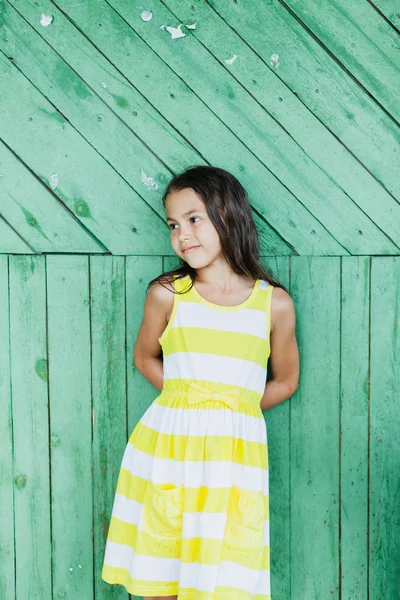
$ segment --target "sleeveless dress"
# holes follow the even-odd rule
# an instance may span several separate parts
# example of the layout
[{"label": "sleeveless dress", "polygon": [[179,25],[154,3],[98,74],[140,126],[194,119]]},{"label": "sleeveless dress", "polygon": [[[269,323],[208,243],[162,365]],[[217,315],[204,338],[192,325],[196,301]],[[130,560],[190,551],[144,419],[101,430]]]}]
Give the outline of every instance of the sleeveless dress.
[{"label": "sleeveless dress", "polygon": [[[126,446],[119,475],[105,550],[102,579],[110,584],[121,584],[132,594],[140,596],[178,595],[178,600],[270,600],[269,505],[267,430],[260,403],[265,388],[270,345],[270,306],[273,286],[258,278],[250,295],[242,304],[235,306],[219,306],[204,299],[194,287],[183,295],[175,294],[171,317],[159,341],[163,351],[164,382],[162,391],[146,411],[134,429]],[[175,290],[184,290],[189,287],[190,277],[178,278],[174,277]]]}]

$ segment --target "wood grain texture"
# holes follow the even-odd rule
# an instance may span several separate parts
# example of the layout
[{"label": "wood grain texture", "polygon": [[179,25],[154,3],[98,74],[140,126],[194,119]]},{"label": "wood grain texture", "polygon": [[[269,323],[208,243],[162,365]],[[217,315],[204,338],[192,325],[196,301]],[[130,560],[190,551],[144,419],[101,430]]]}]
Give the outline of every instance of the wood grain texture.
[{"label": "wood grain texture", "polygon": [[[329,55],[306,29],[290,13],[279,0],[268,0],[261,2],[238,0],[234,2],[227,0],[210,0],[210,4],[221,17],[237,32],[244,38],[251,49],[264,59],[279,78],[321,122],[369,171],[388,190],[399,200],[400,194],[398,179],[399,162],[398,149],[398,126],[365,92]],[[279,56],[279,66],[275,67],[271,57],[274,53]],[[393,86],[395,81],[386,81],[386,86]]]},{"label": "wood grain texture", "polygon": [[[172,174],[191,164],[207,164],[207,159],[188,142],[186,135],[181,136],[177,133],[179,123],[172,127],[137,90],[137,69],[126,76],[102,55],[50,2],[42,2],[39,9],[32,1],[15,5],[20,13],[8,6],[3,12],[3,18],[15,47],[15,63],[45,96],[51,100],[68,120],[113,167],[154,211],[157,216],[162,213],[160,194],[148,188],[141,180],[141,168],[148,175],[153,175],[161,191]],[[273,253],[292,254],[291,249],[266,221],[256,215],[263,247]],[[43,9],[56,14],[57,30],[40,27],[40,15]],[[134,47],[126,55],[118,44],[122,21],[116,30],[116,48],[120,48],[119,54],[132,69],[133,64],[129,56],[137,54]],[[102,18],[106,30],[109,8],[105,2],[101,13],[100,6],[96,8],[97,18]],[[49,52],[49,46],[41,38],[34,34],[28,23],[32,23],[39,34],[45,36],[54,51]],[[20,39],[30,48],[30,52],[18,52]],[[118,197],[114,202],[122,212],[126,211]],[[77,45],[86,58],[83,62],[76,50]],[[170,249],[167,245],[156,250],[169,253]],[[174,109],[177,120],[181,118],[180,110]],[[167,240],[168,236],[166,231],[161,231],[162,239]],[[89,18],[92,10],[87,5],[86,9]],[[54,72],[58,77],[55,85]],[[76,103],[77,98],[86,100]],[[3,40],[3,49],[8,47]]]},{"label": "wood grain texture", "polygon": [[[291,565],[290,542],[291,535],[290,520],[290,467],[291,463],[290,452],[290,400],[263,412],[267,428],[269,463],[270,519],[271,593],[272,598],[287,600],[291,598],[290,586],[291,582]],[[263,258],[263,265],[274,274],[277,279],[290,290],[290,266],[289,259],[282,257]],[[273,376],[271,361],[268,368],[268,380]]]},{"label": "wood grain texture", "polygon": [[47,187],[2,143],[0,141],[0,162],[1,166],[0,191],[0,212],[10,225],[26,242],[20,241],[20,247],[13,250],[10,239],[0,232],[0,251],[25,253],[34,252],[69,252],[73,250],[77,252],[96,253],[105,251],[102,245],[97,243],[81,224],[72,211],[68,211],[57,199]]},{"label": "wood grain texture", "polygon": [[[9,406],[0,425],[3,434],[0,457],[2,506],[12,512],[3,525],[0,589],[13,597],[14,578],[7,566],[15,560],[16,599],[28,597],[32,600],[73,594],[79,600],[128,598],[122,586],[109,586],[100,580],[104,545],[122,457],[128,437],[159,392],[132,366],[134,345],[143,312],[147,282],[178,263],[173,257],[95,257],[54,255],[46,257],[10,256],[10,293],[8,301],[7,261],[0,260],[2,281],[0,331],[0,393],[3,406]],[[300,387],[292,399],[266,412],[270,465],[271,551],[271,588],[276,600],[337,597],[365,600],[399,597],[397,529],[400,518],[398,466],[399,447],[397,407],[398,393],[398,310],[399,258],[373,257],[370,283],[368,257],[291,257],[263,257],[262,261],[289,289],[295,304],[301,365]],[[10,306],[8,348],[8,302]],[[370,403],[368,376],[370,370]]]},{"label": "wood grain texture", "polygon": [[[0,102],[0,112],[5,113],[18,109],[19,119],[3,121],[2,136],[18,157],[34,171],[37,177],[47,184],[50,174],[58,173],[60,182],[55,193],[97,239],[101,239],[104,251],[110,248],[115,253],[140,252],[144,253],[152,249],[150,233],[159,232],[159,252],[163,247],[167,248],[168,238],[164,235],[165,226],[150,207],[144,203],[132,189],[76,131],[62,114],[42,96],[0,52],[0,77],[6,77],[9,83],[4,87]],[[118,197],[118,211],[110,199]],[[32,112],[36,117],[29,122]]]},{"label": "wood grain texture", "polygon": [[347,2],[343,0],[308,0],[306,4],[296,0],[281,0],[282,4],[291,9],[305,27],[312,31],[319,42],[335,56],[337,60],[398,123],[400,119],[400,109],[397,91],[400,83],[399,62],[398,55],[400,48],[398,35],[389,24],[384,21],[369,2]]},{"label": "wood grain texture", "polygon": [[340,360],[341,378],[340,476],[341,494],[340,514],[341,518],[340,549],[342,597],[351,600],[362,600],[368,598],[368,431],[369,405],[369,348],[370,260],[367,256],[349,260],[344,256],[342,264],[341,309],[341,356]]},{"label": "wood grain texture", "polygon": [[[46,332],[46,285],[45,258],[37,256],[12,256],[9,263],[10,291],[10,341],[13,447],[15,542],[15,559],[16,599],[31,597],[36,600],[52,597],[53,553],[55,549],[52,543],[52,527],[63,527],[63,518],[58,524],[52,523],[50,458],[49,439],[48,359]],[[61,478],[63,486],[70,481],[64,472]],[[64,549],[68,552],[71,548],[64,538]],[[59,472],[58,480],[61,485]]]},{"label": "wood grain texture", "polygon": [[65,597],[72,595],[77,599],[92,598],[93,591],[93,486],[90,330],[89,262],[86,256],[50,256],[46,258],[47,290],[49,377],[50,421],[51,501],[52,537],[52,592],[54,597]]},{"label": "wood grain texture", "polygon": [[18,232],[17,232],[0,216],[0,254],[2,253],[25,254],[34,253],[33,249],[31,249]]},{"label": "wood grain texture", "polygon": [[371,600],[387,598],[400,600],[400,547],[398,542],[400,534],[400,439],[399,435],[400,425],[399,399],[400,389],[399,351],[400,345],[399,311],[400,307],[400,258],[396,257],[386,260],[373,256],[371,277],[371,380],[370,415],[370,483],[369,506],[370,533],[369,572],[369,592]]},{"label": "wood grain texture", "polygon": [[1,408],[0,419],[0,501],[1,508],[0,515],[0,529],[2,533],[0,537],[0,598],[15,598],[15,574],[14,563],[15,559],[14,536],[15,527],[14,516],[14,492],[13,437],[13,432],[10,361],[9,301],[8,270],[8,256],[0,256],[0,280],[2,284],[0,288],[0,404]]},{"label": "wood grain texture", "polygon": [[127,592],[120,586],[109,586],[98,576],[103,566],[105,543],[108,531],[122,458],[128,438],[127,415],[127,385],[126,378],[127,358],[126,353],[125,256],[115,257],[90,257],[90,308],[92,396],[93,458],[93,517],[94,549],[94,595],[96,599],[119,600],[127,597]]},{"label": "wood grain texture", "polygon": [[301,376],[296,396],[291,401],[290,417],[291,499],[291,597],[324,600],[328,598],[339,598],[339,460],[340,370],[340,263],[338,258],[298,257],[292,259],[291,280],[291,293],[300,315],[297,327],[297,337],[301,352]]},{"label": "wood grain texture", "polygon": [[[370,219],[369,210],[361,211],[351,197],[348,187],[349,176],[339,178],[340,184],[332,175],[332,162],[340,166],[343,154],[340,150],[333,161],[332,153],[339,145],[319,122],[301,103],[294,95],[284,89],[285,103],[279,101],[280,90],[284,87],[271,68],[250,50],[238,34],[230,29],[208,4],[201,2],[193,3],[189,1],[167,0],[166,4],[171,12],[160,13],[160,23],[175,18],[184,23],[192,19],[200,24],[198,29],[187,32],[191,40],[176,40],[185,45],[185,54],[178,57],[171,42],[166,36],[160,37],[156,30],[148,27],[146,23],[137,24],[131,12],[129,20],[133,27],[157,52],[196,92],[230,128],[274,175],[289,188],[300,204],[304,205],[332,234],[350,254],[363,254],[362,248],[371,247],[376,243],[378,247],[387,248],[388,240]],[[111,3],[128,20],[129,1],[115,0]],[[360,181],[359,188],[355,195],[357,199],[363,197],[361,205],[376,206],[370,191],[360,195]],[[286,103],[288,96],[295,101],[291,103],[297,117],[289,124],[286,116],[292,107]],[[232,65],[227,65],[224,59],[230,47],[238,57]],[[321,154],[330,154],[329,163],[320,166]],[[399,218],[397,233],[400,233],[400,207],[396,207]],[[243,39],[247,32],[245,27],[240,33]],[[371,236],[364,231],[364,226],[370,231]],[[194,45],[192,37],[199,41]],[[274,106],[274,114],[269,114]],[[325,149],[317,151],[317,146]]]}]

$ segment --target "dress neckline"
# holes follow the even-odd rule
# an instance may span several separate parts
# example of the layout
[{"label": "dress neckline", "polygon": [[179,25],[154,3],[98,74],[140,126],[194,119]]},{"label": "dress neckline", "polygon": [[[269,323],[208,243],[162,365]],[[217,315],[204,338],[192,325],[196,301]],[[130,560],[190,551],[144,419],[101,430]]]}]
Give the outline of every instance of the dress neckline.
[{"label": "dress neckline", "polygon": [[216,304],[204,298],[199,292],[196,287],[194,283],[191,289],[194,293],[198,300],[207,305],[220,310],[225,310],[230,311],[240,309],[246,306],[250,303],[257,292],[261,281],[260,279],[256,279],[252,290],[250,294],[245,301],[237,305],[230,306],[228,305],[222,305]]}]

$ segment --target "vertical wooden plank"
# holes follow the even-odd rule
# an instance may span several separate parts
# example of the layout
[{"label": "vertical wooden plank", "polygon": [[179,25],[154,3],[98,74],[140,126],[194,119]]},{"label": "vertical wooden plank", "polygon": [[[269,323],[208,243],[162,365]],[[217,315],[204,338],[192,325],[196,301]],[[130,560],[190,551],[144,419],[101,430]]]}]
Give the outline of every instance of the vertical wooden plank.
[{"label": "vertical wooden plank", "polygon": [[292,259],[291,282],[291,294],[299,312],[297,332],[301,357],[301,372],[299,388],[291,402],[291,597],[318,600],[339,598],[339,486],[339,445],[340,369],[340,263],[338,258],[326,258],[296,257]]},{"label": "vertical wooden plank", "polygon": [[[270,516],[271,596],[279,600],[291,600],[290,589],[290,440],[289,436],[290,428],[290,400],[264,412],[264,416],[267,426],[269,462]],[[278,280],[289,289],[289,259],[285,257],[280,258],[272,257],[265,257],[261,260],[265,267],[271,270]],[[271,364],[268,368],[268,380],[272,374]]]},{"label": "vertical wooden plank", "polygon": [[143,256],[139,257],[130,255],[126,260],[126,295],[127,317],[127,370],[128,392],[128,436],[151,403],[160,393],[133,365],[133,352],[138,330],[142,321],[144,304],[146,296],[146,289],[148,282],[162,272],[162,257]]},{"label": "vertical wooden plank", "polygon": [[371,277],[371,301],[370,416],[370,520],[369,592],[371,600],[389,599],[400,600],[400,434],[400,412],[399,408],[400,386],[400,370],[399,366],[400,344],[400,257],[388,258],[373,257]]},{"label": "vertical wooden plank", "polygon": [[47,257],[48,321],[50,411],[51,443],[51,488],[52,508],[53,596],[57,598],[73,598],[77,600],[90,600],[93,596],[92,489],[91,445],[92,441],[91,406],[88,265],[88,258],[83,256],[66,256],[55,255]]},{"label": "vertical wooden plank", "polygon": [[9,321],[9,297],[8,274],[8,256],[0,256],[0,280],[2,284],[0,288],[0,404],[1,408],[0,415],[0,504],[1,508],[0,515],[0,557],[0,598],[7,598],[11,600],[15,598],[14,545],[14,500],[12,432],[12,414],[10,368]]},{"label": "vertical wooden plank", "polygon": [[44,257],[11,256],[10,261],[10,324],[12,403],[15,499],[16,599],[30,598],[35,599],[52,597],[51,580],[51,555],[49,477],[48,385],[47,378],[46,321],[45,262]]},{"label": "vertical wooden plank", "polygon": [[[128,438],[138,422],[152,402],[160,393],[136,368],[133,363],[133,352],[139,327],[142,322],[147,283],[162,272],[162,257],[146,256],[138,257],[129,255],[126,259],[126,283],[127,331],[127,372],[128,394]],[[142,598],[130,594],[130,598]]]},{"label": "vertical wooden plank", "polygon": [[92,257],[90,259],[91,336],[92,356],[93,434],[93,483],[95,599],[119,600],[128,598],[128,594],[123,586],[106,584],[101,578],[105,546],[121,462],[127,439],[126,353],[125,292],[125,257],[119,256]]},{"label": "vertical wooden plank", "polygon": [[179,261],[179,257],[175,255],[176,256],[164,256],[163,259],[163,272],[166,272],[179,267],[181,266]]},{"label": "vertical wooden plank", "polygon": [[342,262],[342,299],[341,336],[341,503],[340,507],[341,521],[341,572],[342,598],[347,600],[364,600],[368,598],[367,585],[368,553],[368,424],[369,376],[369,257],[343,257]]}]

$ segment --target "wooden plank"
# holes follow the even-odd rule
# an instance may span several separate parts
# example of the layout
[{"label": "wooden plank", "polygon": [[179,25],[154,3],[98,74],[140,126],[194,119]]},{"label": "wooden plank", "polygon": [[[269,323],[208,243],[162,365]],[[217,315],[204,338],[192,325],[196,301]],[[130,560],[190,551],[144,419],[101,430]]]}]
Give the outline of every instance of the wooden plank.
[{"label": "wooden plank", "polygon": [[[94,240],[90,233],[85,231],[83,226],[73,213],[67,211],[44,185],[36,179],[21,161],[0,141],[0,163],[1,167],[0,188],[0,212],[14,228],[30,245],[37,252],[103,252],[103,247]],[[5,251],[14,252],[11,245],[11,241],[0,235],[1,244]],[[20,252],[29,253],[33,251],[27,246],[22,250],[22,243]]]},{"label": "wooden plank", "polygon": [[[47,185],[50,174],[57,173],[59,177],[59,186],[53,191],[61,201],[65,203],[103,245],[114,253],[141,252],[161,252],[169,243],[165,223],[80,135],[73,128],[66,120],[26,79],[0,52],[0,77],[7,82],[0,97],[0,111],[11,117],[2,121],[2,135],[5,142],[22,161]],[[156,250],[153,242],[156,235],[158,243]]]},{"label": "wooden plank", "polygon": [[398,90],[400,86],[398,55],[400,49],[398,35],[389,24],[382,19],[368,2],[360,2],[354,3],[343,0],[309,0],[305,3],[298,0],[282,0],[282,4],[290,9],[316,37],[355,78],[386,110],[395,120],[400,121],[400,114],[398,98]]},{"label": "wooden plank", "polygon": [[[122,458],[127,441],[126,349],[125,306],[125,258],[119,257],[90,257],[90,292],[91,322],[93,422],[93,504],[94,530],[94,573],[101,573],[104,559],[104,552]],[[122,586],[116,585],[110,586],[99,577],[95,577],[95,599],[119,600],[127,597],[127,592]]]},{"label": "wooden plank", "polygon": [[[269,170],[265,168],[253,154],[246,151],[246,147],[196,95],[192,93],[172,71],[166,71],[164,62],[153,53],[149,53],[149,48],[116,13],[108,4],[102,2],[95,5],[95,18],[93,13],[94,7],[91,3],[79,5],[72,2],[57,3],[100,50],[104,52],[126,78],[137,87],[146,98],[186,137],[195,141],[196,148],[207,161],[229,170],[240,175],[240,180],[250,193],[250,200],[257,211],[297,252],[348,253],[330,234]],[[160,84],[164,79],[172,94],[160,94]],[[124,48],[118,43],[111,43],[111,31],[119,39],[124,38]],[[145,65],[149,72],[149,77],[145,76],[143,69],[138,69],[136,64]],[[155,87],[150,74],[157,73],[157,84]],[[292,218],[294,210],[296,215],[296,225]],[[268,189],[268,201],[264,200]],[[181,99],[178,105],[175,96]],[[131,60],[131,55],[135,55],[135,61]],[[97,26],[100,21],[103,27]],[[236,157],[232,163],[232,156]],[[207,128],[202,124],[207,123]]]},{"label": "wooden plank", "polygon": [[91,449],[92,441],[89,291],[88,257],[52,255],[47,257],[48,347],[49,361],[50,420],[52,528],[52,569],[53,591],[47,597],[61,598],[72,597],[76,600],[89,600],[93,598],[93,542],[92,453]]},{"label": "wooden plank", "polygon": [[0,428],[0,437],[1,441],[0,448],[0,503],[1,507],[0,516],[0,554],[2,558],[0,562],[0,597],[14,599],[15,595],[15,556],[14,547],[15,543],[14,534],[14,496],[13,449],[12,445],[13,436],[11,390],[10,365],[9,298],[8,273],[8,257],[0,255],[0,280],[2,284],[0,288],[0,402],[1,409]]},{"label": "wooden plank", "polygon": [[[275,74],[323,124],[356,157],[387,190],[399,199],[398,172],[398,126],[343,70],[324,50],[279,1],[258,2],[254,0],[233,3],[229,0],[208,0],[211,6],[246,42],[251,49],[263,58],[264,62]],[[271,58],[274,54],[278,55],[279,66]]]},{"label": "wooden plank", "polygon": [[[267,427],[269,462],[270,516],[271,597],[281,600],[291,600],[290,587],[290,572],[291,566],[290,543],[290,440],[289,436],[290,428],[290,400],[264,412],[264,417]],[[290,290],[289,275],[289,262],[287,258],[276,257],[262,258],[262,264],[273,273],[278,280]],[[271,363],[268,367],[268,379],[272,376]]]},{"label": "wooden plank", "polygon": [[366,257],[355,258],[344,257],[342,263],[342,289],[341,300],[342,304],[341,327],[341,453],[341,501],[340,505],[341,525],[341,572],[342,598],[350,600],[364,600],[368,598],[367,584],[368,570],[368,415],[369,393],[369,274],[370,259]]},{"label": "wooden plank", "polygon": [[133,363],[133,352],[138,330],[142,321],[144,304],[146,295],[146,289],[148,282],[162,272],[162,257],[153,257],[145,256],[139,257],[129,256],[126,260],[126,285],[127,327],[127,374],[128,396],[128,431],[129,435],[152,402],[160,393],[137,369]]},{"label": "wooden plank", "polygon": [[400,258],[385,259],[373,256],[371,276],[371,343],[370,442],[370,507],[369,567],[370,571],[369,592],[371,599],[386,598],[396,600],[400,599],[400,547],[399,543],[400,529],[400,458],[400,422],[399,401],[400,379],[399,359],[400,347],[400,324],[399,319],[400,297]]},{"label": "wooden plank", "polygon": [[[186,10],[182,10],[182,1],[170,0],[166,3],[172,12],[154,2],[155,14],[150,26],[132,11],[129,0],[111,0],[110,4],[126,19],[134,30],[203,101],[238,138],[243,140],[248,149],[299,201],[291,217],[296,221],[296,212],[303,206],[317,219],[350,254],[363,254],[374,252],[373,247],[380,248],[377,253],[398,253],[398,249],[358,206],[352,200],[334,180],[330,173],[321,168],[301,147],[299,143],[257,102],[241,83],[234,80],[228,68],[222,68],[209,51],[208,44],[194,40],[178,40],[173,44],[169,34],[160,35],[160,26],[178,17],[179,22],[187,23],[194,17],[190,2],[185,3]],[[208,37],[219,41],[220,53],[222,45],[226,53],[226,37],[217,35],[214,28],[215,14],[206,3],[201,3],[195,18],[200,24],[199,31],[208,31]],[[185,44],[185,52],[178,53],[176,43]],[[264,103],[268,105],[270,92],[264,91]],[[397,239],[400,235],[400,206],[398,220]],[[252,53],[247,47],[246,54],[240,59],[247,63],[246,56]],[[248,71],[248,64],[247,71],[252,78],[254,73]]]},{"label": "wooden plank", "polygon": [[301,373],[298,391],[290,403],[291,511],[291,598],[312,598],[318,600],[339,598],[339,432],[340,386],[340,263],[338,258],[321,258],[297,257],[292,259],[291,280],[291,294],[299,314],[297,334],[301,358]]},{"label": "wooden plank", "polygon": [[[0,39],[0,46],[7,53],[9,45],[13,44],[13,62],[77,129],[160,216],[164,218],[163,210],[160,200],[160,192],[156,193],[141,180],[142,172],[153,176],[161,192],[172,173],[179,172],[189,165],[208,163],[186,138],[165,119],[160,119],[160,114],[72,24],[52,3],[42,2],[39,8],[33,2],[15,3],[16,8],[30,24],[26,23],[13,8],[6,4],[3,10],[3,19],[8,28],[7,41]],[[292,250],[269,225],[265,220],[257,216],[262,246],[272,253],[291,254]],[[40,24],[41,11],[56,12],[55,21],[56,27],[43,28]],[[42,35],[57,51],[49,51],[49,46],[41,37]],[[77,98],[86,100],[77,102]],[[160,79],[159,88],[163,85]]]},{"label": "wooden plank", "polygon": [[[235,95],[235,108],[238,103],[238,91],[242,85],[248,92],[249,101],[243,98],[243,103],[249,104],[248,117],[243,126],[247,127],[254,109],[252,97],[265,112],[261,122],[257,117],[256,124],[263,122],[262,133],[266,135],[273,122],[275,129],[267,136],[274,142],[267,144],[266,152],[271,147],[271,155],[268,160],[271,166],[285,161],[299,163],[289,172],[308,188],[312,188],[316,194],[318,189],[326,211],[335,212],[331,206],[339,186],[342,194],[337,207],[341,212],[338,220],[345,221],[344,212],[351,200],[394,241],[398,241],[400,228],[400,205],[395,200],[357,160],[291,90],[277,76],[274,69],[269,68],[258,54],[252,51],[241,36],[243,32],[236,33],[212,8],[209,3],[169,0],[163,4],[168,6],[181,23],[188,23],[192,20],[199,24],[195,30],[185,30],[187,36],[195,37],[219,63],[218,78],[218,88],[225,97],[224,107],[233,104],[228,95],[233,91]],[[200,67],[192,67],[198,56],[193,52],[188,58],[184,78],[189,82],[202,70],[203,60]],[[363,230],[360,223],[356,233],[356,240],[351,241],[350,249],[363,246],[371,248],[379,240],[365,240],[358,232]],[[321,191],[319,173],[314,177],[317,168],[322,170],[331,180],[328,186],[324,183]],[[135,30],[147,36],[148,24],[143,22],[140,26],[135,24]],[[238,57],[231,65],[227,65],[225,59],[229,53]],[[208,98],[214,99],[214,87],[208,90]],[[304,156],[308,158],[303,173],[300,165],[304,163]],[[222,65],[229,75],[221,77]],[[268,27],[269,21],[265,20],[264,26]],[[381,239],[384,246],[388,242]],[[288,184],[291,178],[285,177]]]},{"label": "wooden plank", "polygon": [[400,13],[399,9],[398,0],[373,0],[373,2],[370,1],[371,6],[373,6],[390,21],[395,28],[400,29]]},{"label": "wooden plank", "polygon": [[[16,598],[52,598],[52,559],[50,489],[49,454],[49,418],[47,368],[45,258],[36,256],[10,256],[10,333],[14,474],[15,561]],[[58,472],[57,479],[65,486],[64,473]]]},{"label": "wooden plank", "polygon": [[8,253],[23,254],[28,254],[33,253],[33,251],[20,236],[19,234],[10,227],[8,223],[5,222],[0,214],[0,253],[4,254]]}]

